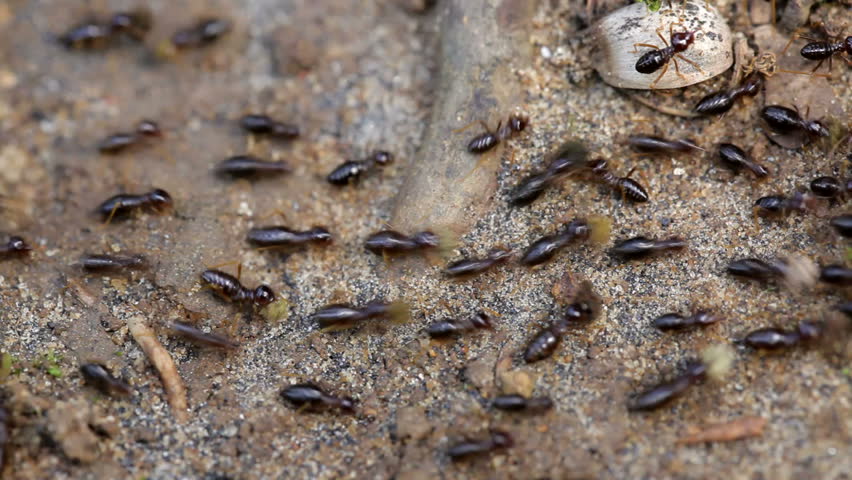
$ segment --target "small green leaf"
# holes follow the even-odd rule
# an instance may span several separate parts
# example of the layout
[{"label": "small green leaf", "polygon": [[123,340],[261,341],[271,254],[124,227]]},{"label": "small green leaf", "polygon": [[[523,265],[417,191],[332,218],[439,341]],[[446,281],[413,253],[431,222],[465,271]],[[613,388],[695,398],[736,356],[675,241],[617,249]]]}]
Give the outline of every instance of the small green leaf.
[{"label": "small green leaf", "polygon": [[847,261],[850,262],[852,262],[852,247],[847,247],[846,252]]},{"label": "small green leaf", "polygon": [[52,350],[51,350],[41,355],[41,357],[34,362],[33,366],[44,371],[48,374],[56,378],[60,378],[63,374],[59,364],[63,357]]},{"label": "small green leaf", "polygon": [[9,375],[11,374],[12,370],[12,365],[13,361],[12,356],[8,353],[2,353],[2,358],[0,358],[0,383],[4,382]]},{"label": "small green leaf", "polygon": [[657,11],[661,8],[662,4],[662,0],[638,0],[639,2],[644,3],[645,3],[650,12],[655,12]]}]

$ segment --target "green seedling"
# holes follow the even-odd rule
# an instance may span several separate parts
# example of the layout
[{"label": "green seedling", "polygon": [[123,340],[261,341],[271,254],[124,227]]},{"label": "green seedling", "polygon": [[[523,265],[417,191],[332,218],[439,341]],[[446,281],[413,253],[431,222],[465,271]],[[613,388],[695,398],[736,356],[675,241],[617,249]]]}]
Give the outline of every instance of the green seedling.
[{"label": "green seedling", "polygon": [[637,0],[641,3],[645,3],[650,12],[655,12],[659,10],[661,8],[662,4],[662,0]]}]

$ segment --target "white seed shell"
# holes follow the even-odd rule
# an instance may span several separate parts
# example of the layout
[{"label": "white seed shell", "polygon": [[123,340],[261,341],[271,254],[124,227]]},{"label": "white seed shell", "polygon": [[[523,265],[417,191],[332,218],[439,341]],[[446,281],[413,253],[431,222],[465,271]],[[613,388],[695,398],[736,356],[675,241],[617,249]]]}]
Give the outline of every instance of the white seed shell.
[{"label": "white seed shell", "polygon": [[662,48],[666,46],[657,34],[657,29],[668,43],[672,27],[674,32],[696,31],[695,41],[681,55],[699,65],[702,71],[683,61],[678,62],[682,77],[677,75],[673,60],[665,74],[653,88],[660,89],[680,88],[707,80],[726,71],[733,64],[732,34],[725,20],[714,7],[701,0],[689,0],[685,2],[672,0],[671,7],[667,6],[657,12],[650,12],[643,3],[635,3],[610,13],[595,26],[596,54],[600,60],[595,67],[599,74],[606,83],[620,88],[649,89],[662,70],[649,74],[643,74],[636,71],[635,64],[640,57],[651,49],[647,47],[638,47],[638,52],[634,54],[634,43],[652,44]]}]

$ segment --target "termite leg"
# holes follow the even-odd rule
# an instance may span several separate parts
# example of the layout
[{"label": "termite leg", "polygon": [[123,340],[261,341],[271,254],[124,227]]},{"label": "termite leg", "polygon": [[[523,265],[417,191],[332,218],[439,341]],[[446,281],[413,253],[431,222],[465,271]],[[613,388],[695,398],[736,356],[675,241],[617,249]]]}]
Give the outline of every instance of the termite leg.
[{"label": "termite leg", "polygon": [[781,69],[777,71],[784,73],[798,74],[803,75],[819,77],[830,78],[831,74],[816,73],[813,71],[809,72],[801,71],[793,71]]},{"label": "termite leg", "polygon": [[[643,187],[647,190],[649,195],[652,193],[648,187],[650,183],[648,179],[644,170],[638,170],[640,176],[643,182]],[[631,171],[631,174],[634,170],[638,167],[634,167]],[[627,177],[631,176],[630,175],[629,173]]]},{"label": "termite leg", "polygon": [[277,216],[275,215],[280,216],[282,220],[286,223],[287,223],[287,219],[286,215],[284,211],[280,209],[274,209],[272,212],[258,218],[257,220],[262,220],[270,217]]},{"label": "termite leg", "polygon": [[[481,158],[479,159],[472,170],[460,180],[463,183],[481,167],[488,159],[488,157],[491,153],[501,151],[503,143],[502,140],[492,151],[486,152],[480,155]],[[498,127],[499,130],[499,124]]]},{"label": "termite leg", "polygon": [[800,38],[800,32],[804,30],[804,28],[800,27],[794,31],[789,40],[780,54],[781,56],[785,55],[787,51],[791,45],[796,39]]},{"label": "termite leg", "polygon": [[659,76],[654,80],[650,86],[650,90],[655,90],[656,84],[660,81],[667,71],[670,64],[666,63],[663,67],[663,69]]},{"label": "termite leg", "polygon": [[229,333],[231,338],[235,338],[240,320],[240,313],[238,313],[234,315],[234,316],[229,327]]},{"label": "termite leg", "polygon": [[677,60],[674,56],[671,60],[675,67],[676,73],[676,75],[680,77],[682,79],[686,80],[686,77],[680,72],[679,65]]},{"label": "termite leg", "polygon": [[692,61],[684,57],[680,54],[677,54],[676,57],[690,64],[696,68],[699,72],[703,72],[703,70],[699,65]]},{"label": "termite leg", "polygon": [[226,262],[225,262],[207,267],[208,270],[220,269],[222,267],[230,265],[241,265],[241,261],[239,260],[234,260]]},{"label": "termite leg", "polygon": [[104,226],[109,225],[117,210],[121,205],[121,202],[116,202],[115,206],[113,208],[110,213],[110,214],[107,219],[104,223]]},{"label": "termite leg", "polygon": [[485,131],[490,131],[489,127],[485,121],[480,119],[481,120],[475,120],[459,128],[452,131],[453,134],[461,133],[465,131],[473,126],[477,124],[481,125]]},{"label": "termite leg", "polygon": [[754,228],[756,231],[759,230],[759,210],[756,206],[753,209],[753,216],[752,214]]},{"label": "termite leg", "polygon": [[289,245],[266,245],[268,246],[256,247],[252,249],[255,251],[260,251],[275,250],[288,248],[291,246]]},{"label": "termite leg", "polygon": [[[668,47],[669,45],[665,38],[664,38],[660,32],[660,31],[659,27],[656,31],[656,32],[659,38],[661,38],[666,46]],[[682,25],[682,22],[676,22],[670,24],[670,38],[673,34],[673,29],[674,25]]]},{"label": "termite leg", "polygon": [[659,49],[659,47],[655,45],[642,43],[635,43],[634,46],[634,51],[631,53],[638,53],[638,46],[647,47],[654,49]]}]

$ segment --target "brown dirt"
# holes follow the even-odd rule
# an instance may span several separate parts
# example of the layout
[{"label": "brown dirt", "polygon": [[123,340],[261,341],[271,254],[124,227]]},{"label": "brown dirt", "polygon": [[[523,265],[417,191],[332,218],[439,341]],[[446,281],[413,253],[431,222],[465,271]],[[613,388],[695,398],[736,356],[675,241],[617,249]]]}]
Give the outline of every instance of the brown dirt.
[{"label": "brown dirt", "polygon": [[[750,206],[757,197],[802,186],[820,174],[846,174],[848,148],[784,150],[768,142],[757,120],[761,99],[746,102],[722,119],[691,121],[654,112],[603,84],[594,74],[583,30],[610,2],[591,15],[582,1],[539,2],[477,0],[485,7],[445,0],[423,16],[386,1],[149,1],[156,23],[144,47],[128,45],[98,53],[66,52],[49,38],[93,12],[111,12],[132,5],[129,1],[12,0],[0,8],[0,232],[22,234],[40,247],[30,260],[0,262],[0,348],[15,357],[14,373],[1,390],[14,416],[6,477],[11,478],[776,478],[847,478],[852,468],[852,413],[849,353],[803,348],[780,355],[756,355],[740,348],[728,381],[695,388],[673,405],[648,415],[627,414],[628,395],[667,375],[700,350],[769,324],[790,327],[803,318],[821,318],[849,292],[821,287],[803,294],[739,282],[723,274],[731,258],[799,253],[824,263],[845,261],[847,247],[817,214],[753,224]],[[519,250],[566,218],[593,215],[612,217],[615,237],[682,235],[690,240],[689,252],[644,263],[621,265],[596,246],[573,247],[534,271],[512,264],[466,282],[448,282],[440,275],[440,260],[396,260],[389,264],[362,249],[362,239],[388,222],[405,229],[451,226],[462,237],[454,258],[503,245]],[[653,196],[645,206],[628,205],[600,186],[567,180],[527,208],[509,208],[503,195],[551,149],[573,137],[626,173],[634,164]],[[239,319],[237,353],[209,352],[167,335],[161,323],[179,317],[224,333],[239,311],[198,287],[197,274],[207,266],[241,260],[246,285],[268,284],[291,305],[286,320]],[[604,314],[591,327],[570,334],[551,361],[521,365],[516,354],[558,308],[551,291],[567,271],[589,279],[606,302]],[[169,409],[159,377],[129,334],[125,320],[141,311],[160,334],[187,385],[191,421],[179,426]],[[405,326],[378,323],[335,334],[320,334],[306,318],[321,306],[338,301],[365,302],[380,297],[411,303],[413,320]],[[787,90],[790,102],[842,121],[851,117],[850,69],[835,61],[835,77],[828,81],[775,75],[766,95]],[[248,250],[242,239],[250,226],[280,222],[276,210],[295,228],[326,225],[335,233],[335,246],[284,253]],[[140,191],[156,185],[176,197],[176,213],[102,226],[89,211],[117,191]],[[231,18],[236,30],[218,45],[165,62],[154,59],[148,49],[206,13]],[[494,124],[517,108],[531,116],[533,128],[478,164],[461,149],[476,129],[454,135],[451,130],[479,118]],[[359,399],[358,416],[295,413],[278,400],[278,390],[289,382],[312,380]],[[246,152],[288,160],[295,171],[282,179],[229,183],[212,175],[211,167],[228,155]],[[670,137],[694,137],[711,151],[701,156],[633,160],[622,142],[631,132],[655,133]],[[151,272],[111,278],[85,276],[73,264],[83,251],[143,252],[155,261]],[[747,414],[769,419],[762,437],[709,445],[675,445],[690,426],[726,422]],[[499,313],[496,330],[437,345],[424,340],[423,326],[436,318],[469,316],[482,307]],[[399,161],[353,188],[333,189],[322,177],[345,158],[362,156],[374,148],[390,149]],[[129,128],[144,116],[158,120],[167,132],[164,140],[118,157],[99,156],[93,147],[103,135]],[[501,454],[454,466],[442,452],[461,436],[484,434],[490,427],[512,431],[517,446]],[[263,111],[301,124],[304,138],[289,144],[248,140],[234,120],[247,111]],[[760,155],[773,173],[764,184],[731,175],[716,164],[713,145],[732,140]],[[727,320],[700,332],[664,336],[647,326],[656,315],[700,306],[717,309]],[[77,367],[89,359],[102,360],[132,384],[137,393],[128,400],[110,400],[83,386]],[[490,412],[487,400],[501,391],[531,391],[554,398],[556,409],[540,418]],[[684,108],[728,80],[723,76],[674,95],[642,94]],[[106,312],[86,308],[65,287],[72,278],[103,301]],[[736,31],[753,33],[734,0],[717,2]],[[848,9],[834,1],[814,11],[812,20],[848,18]],[[799,65],[793,48],[781,64]]]}]

